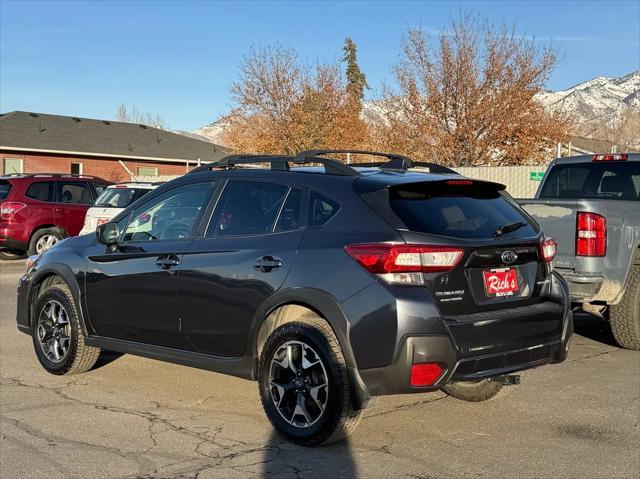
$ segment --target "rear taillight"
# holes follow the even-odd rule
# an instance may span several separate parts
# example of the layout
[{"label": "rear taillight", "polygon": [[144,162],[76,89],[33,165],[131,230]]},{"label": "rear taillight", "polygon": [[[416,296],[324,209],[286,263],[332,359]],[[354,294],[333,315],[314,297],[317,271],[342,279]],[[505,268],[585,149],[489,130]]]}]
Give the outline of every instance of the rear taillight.
[{"label": "rear taillight", "polygon": [[422,387],[434,385],[442,374],[443,370],[437,363],[419,363],[412,365],[410,379],[410,383],[412,387]]},{"label": "rear taillight", "polygon": [[454,268],[463,255],[463,249],[439,246],[411,245],[368,244],[348,245],[344,250],[361,265],[370,272],[376,274],[389,283],[415,285],[420,285],[424,284],[422,273],[439,272],[445,272]]},{"label": "rear taillight", "polygon": [[11,219],[12,216],[17,212],[21,210],[27,206],[26,204],[19,202],[4,201],[0,206],[0,219],[7,220]]},{"label": "rear taillight", "polygon": [[625,161],[629,158],[627,154],[600,154],[598,155],[594,155],[592,159],[592,161]]},{"label": "rear taillight", "polygon": [[547,263],[551,262],[554,258],[557,252],[557,242],[553,239],[547,239],[540,243],[540,256],[543,262],[547,262]]},{"label": "rear taillight", "polygon": [[580,256],[601,257],[606,255],[607,229],[606,222],[606,218],[598,214],[586,212],[577,212],[576,243],[576,255]]}]

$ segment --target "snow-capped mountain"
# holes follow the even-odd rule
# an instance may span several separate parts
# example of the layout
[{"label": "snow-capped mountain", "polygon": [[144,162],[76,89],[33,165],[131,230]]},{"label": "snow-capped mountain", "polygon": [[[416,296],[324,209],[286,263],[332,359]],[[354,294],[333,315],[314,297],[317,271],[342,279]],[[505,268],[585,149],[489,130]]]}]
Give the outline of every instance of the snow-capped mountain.
[{"label": "snow-capped mountain", "polygon": [[224,135],[227,129],[230,125],[230,123],[226,116],[210,124],[190,132],[200,138],[204,138],[211,142],[216,144],[223,145],[224,139]]},{"label": "snow-capped mountain", "polygon": [[[567,113],[574,117],[578,127],[587,127],[595,132],[596,127],[605,125],[621,117],[624,112],[631,109],[632,113],[640,116],[640,71],[636,71],[619,78],[600,77],[578,84],[562,91],[538,93],[535,97],[546,109]],[[224,144],[224,134],[229,125],[228,118],[223,118],[190,133],[201,139],[205,138],[214,143]],[[363,106],[362,117],[368,122],[384,121],[384,103],[380,101],[366,101]],[[592,136],[582,128],[581,128],[581,135]]]},{"label": "snow-capped mountain", "polygon": [[546,108],[571,114],[575,117],[578,123],[588,123],[598,120],[604,123],[619,117],[628,108],[639,109],[640,114],[640,70],[619,78],[598,77],[574,86],[566,90],[554,92],[543,92],[536,95],[536,99]]}]

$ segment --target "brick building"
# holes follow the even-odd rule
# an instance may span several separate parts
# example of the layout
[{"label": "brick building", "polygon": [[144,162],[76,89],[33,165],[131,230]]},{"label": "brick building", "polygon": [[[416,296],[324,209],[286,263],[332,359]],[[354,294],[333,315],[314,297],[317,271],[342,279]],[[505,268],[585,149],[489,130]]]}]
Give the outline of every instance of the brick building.
[{"label": "brick building", "polygon": [[68,173],[94,175],[113,181],[129,181],[131,176],[154,176],[181,175],[198,164],[215,161],[228,154],[228,150],[221,146],[144,125],[106,120],[100,120],[16,111],[0,114],[0,174],[45,172],[50,173]]}]

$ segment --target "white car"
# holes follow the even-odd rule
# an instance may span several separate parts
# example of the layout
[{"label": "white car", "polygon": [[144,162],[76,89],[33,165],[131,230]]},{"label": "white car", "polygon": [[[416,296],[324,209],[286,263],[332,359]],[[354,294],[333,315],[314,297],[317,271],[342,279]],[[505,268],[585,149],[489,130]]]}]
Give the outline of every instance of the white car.
[{"label": "white car", "polygon": [[97,226],[108,222],[129,205],[150,191],[159,186],[159,183],[137,183],[133,182],[107,186],[98,197],[92,207],[88,209],[85,218],[83,227],[79,234],[82,235],[95,232]]}]

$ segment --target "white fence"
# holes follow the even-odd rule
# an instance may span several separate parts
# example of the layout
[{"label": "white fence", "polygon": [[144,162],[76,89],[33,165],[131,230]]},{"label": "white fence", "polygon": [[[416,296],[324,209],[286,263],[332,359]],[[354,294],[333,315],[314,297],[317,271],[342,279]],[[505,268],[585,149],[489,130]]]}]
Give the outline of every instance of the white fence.
[{"label": "white fence", "polygon": [[[530,165],[528,166],[483,167],[465,167],[455,168],[455,170],[466,177],[492,181],[507,185],[507,191],[515,198],[532,198],[535,194],[537,188],[543,175],[546,170],[546,165]],[[140,182],[149,182],[168,181],[178,177],[179,175],[173,176],[137,176],[136,180]]]},{"label": "white fence", "polygon": [[547,165],[529,165],[527,166],[484,167],[469,167],[453,168],[458,172],[466,177],[492,181],[506,185],[508,192],[515,198],[533,198],[545,171],[546,171]]}]

